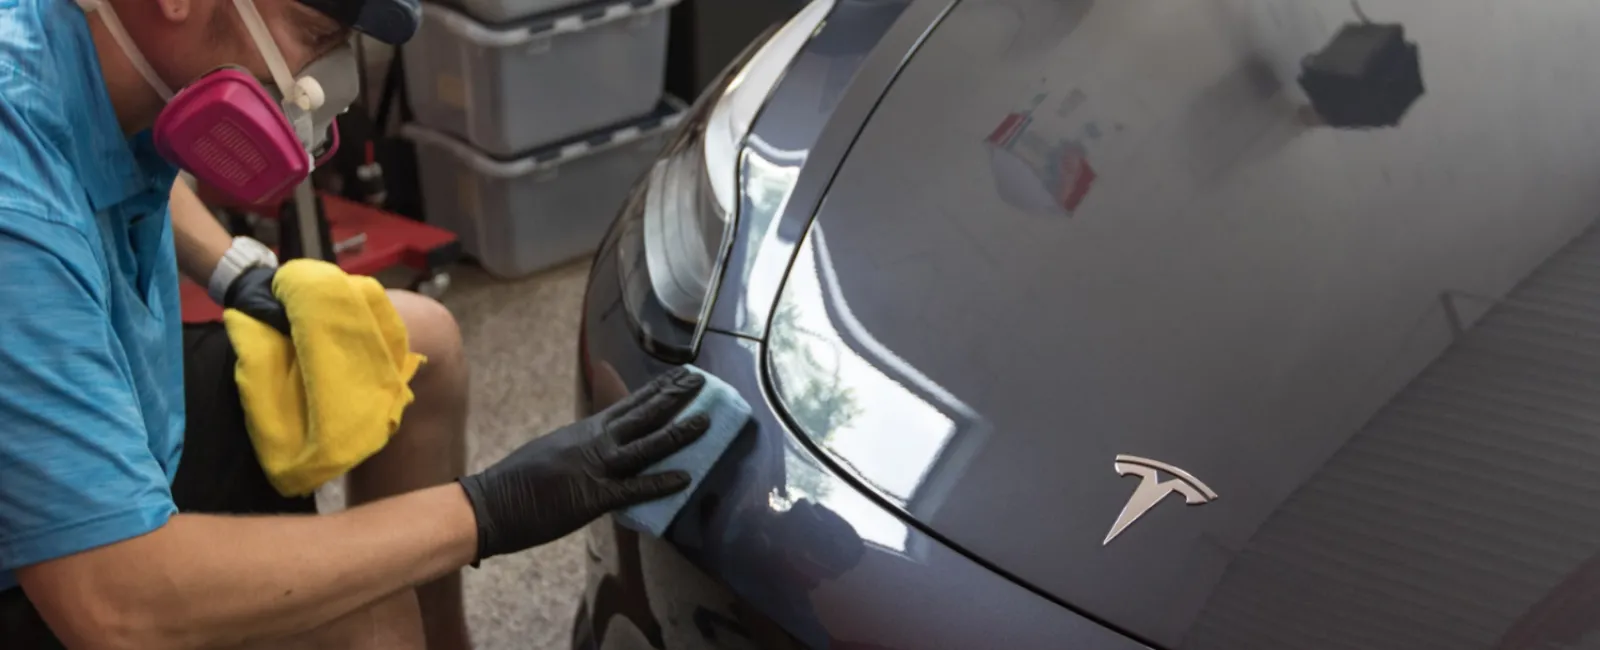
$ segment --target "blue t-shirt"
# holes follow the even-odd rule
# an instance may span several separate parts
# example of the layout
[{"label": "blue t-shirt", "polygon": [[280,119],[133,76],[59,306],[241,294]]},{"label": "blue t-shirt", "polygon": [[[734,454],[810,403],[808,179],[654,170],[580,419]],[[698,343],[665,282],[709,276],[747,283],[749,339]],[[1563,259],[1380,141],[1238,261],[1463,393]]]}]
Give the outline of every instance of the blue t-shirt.
[{"label": "blue t-shirt", "polygon": [[85,15],[71,0],[0,0],[0,590],[14,586],[13,569],[135,537],[160,528],[175,511],[169,489],[180,458],[184,425],[182,340],[176,264],[167,200],[178,170],[156,156],[147,136],[124,137],[106,91]]}]

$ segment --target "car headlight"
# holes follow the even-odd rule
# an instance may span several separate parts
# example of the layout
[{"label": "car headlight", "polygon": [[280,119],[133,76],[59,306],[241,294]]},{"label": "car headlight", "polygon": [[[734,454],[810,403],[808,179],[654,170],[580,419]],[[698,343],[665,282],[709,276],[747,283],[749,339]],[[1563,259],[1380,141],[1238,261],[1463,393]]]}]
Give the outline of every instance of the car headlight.
[{"label": "car headlight", "polygon": [[692,359],[715,293],[736,223],[740,199],[739,170],[746,138],[758,114],[794,58],[831,12],[836,0],[813,0],[793,17],[749,46],[702,96],[672,142],[630,198],[616,229],[616,255],[627,314],[643,345],[656,356],[680,363]]}]

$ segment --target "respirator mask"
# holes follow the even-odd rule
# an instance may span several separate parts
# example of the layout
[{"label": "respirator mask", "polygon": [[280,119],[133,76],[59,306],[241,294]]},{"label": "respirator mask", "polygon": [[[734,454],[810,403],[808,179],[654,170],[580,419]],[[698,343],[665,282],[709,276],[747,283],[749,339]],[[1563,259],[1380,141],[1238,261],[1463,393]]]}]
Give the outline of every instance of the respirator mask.
[{"label": "respirator mask", "polygon": [[311,174],[319,154],[326,160],[337,146],[337,133],[332,120],[353,102],[359,92],[359,73],[353,52],[348,45],[312,63],[298,80],[290,71],[267,26],[251,0],[231,0],[272,75],[274,89],[268,89],[242,67],[229,66],[210,72],[175,92],[158,76],[134,43],[109,4],[102,0],[77,0],[85,12],[98,12],[115,41],[138,71],[166,103],[152,129],[154,147],[161,156],[234,203],[259,206],[280,199]]}]

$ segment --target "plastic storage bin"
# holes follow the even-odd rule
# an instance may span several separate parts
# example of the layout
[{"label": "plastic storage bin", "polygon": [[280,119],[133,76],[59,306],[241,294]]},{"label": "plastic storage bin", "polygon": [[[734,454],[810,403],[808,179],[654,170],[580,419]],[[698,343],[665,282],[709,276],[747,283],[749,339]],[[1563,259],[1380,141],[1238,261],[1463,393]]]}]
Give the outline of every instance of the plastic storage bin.
[{"label": "plastic storage bin", "polygon": [[406,124],[401,134],[417,145],[424,208],[428,223],[456,232],[464,247],[491,275],[512,279],[555,266],[594,252],[636,181],[651,168],[686,109],[682,102],[669,98],[647,117],[540,150],[515,160],[498,160],[480,153],[458,139],[415,124]]},{"label": "plastic storage bin", "polygon": [[486,26],[458,12],[436,4],[424,4],[424,21],[414,39],[404,46],[407,92],[418,124],[462,138],[495,157],[509,157],[650,112],[664,94],[669,8],[679,0],[630,0],[588,4],[503,26]]},{"label": "plastic storage bin", "polygon": [[511,22],[531,16],[562,9],[583,3],[589,0],[441,0],[441,4],[455,8],[484,23],[493,24]]}]

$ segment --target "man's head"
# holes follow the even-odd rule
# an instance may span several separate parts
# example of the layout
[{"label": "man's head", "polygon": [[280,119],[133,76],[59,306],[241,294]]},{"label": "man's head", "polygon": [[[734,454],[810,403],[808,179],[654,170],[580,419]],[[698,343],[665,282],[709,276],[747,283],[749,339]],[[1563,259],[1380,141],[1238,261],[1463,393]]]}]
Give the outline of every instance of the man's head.
[{"label": "man's head", "polygon": [[[233,0],[103,0],[113,6],[133,40],[152,68],[172,89],[180,88],[205,74],[225,65],[242,66],[264,82],[272,82],[265,58],[259,53]],[[348,40],[353,30],[359,29],[388,42],[403,42],[414,33],[419,16],[417,0],[253,0],[290,70],[295,73]]]},{"label": "man's head", "polygon": [[[420,16],[419,0],[76,0],[85,11],[96,16],[94,38],[106,87],[124,133],[132,134],[154,126],[153,142],[160,155],[235,201],[251,204],[273,201],[308,177],[334,117],[359,95],[359,74],[347,43],[357,29],[392,44],[406,40],[415,32]],[[300,74],[315,63],[316,75]]]}]

